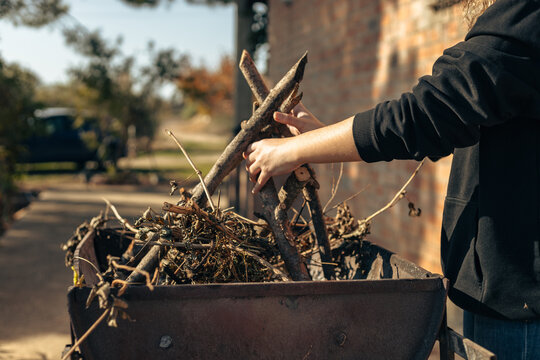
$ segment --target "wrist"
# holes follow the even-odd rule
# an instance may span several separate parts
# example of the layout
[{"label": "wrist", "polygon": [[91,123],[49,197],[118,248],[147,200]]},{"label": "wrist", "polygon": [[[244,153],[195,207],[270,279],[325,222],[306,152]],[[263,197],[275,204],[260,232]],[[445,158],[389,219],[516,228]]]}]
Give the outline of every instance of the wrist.
[{"label": "wrist", "polygon": [[291,162],[295,167],[301,165],[305,162],[305,158],[303,149],[301,136],[296,136],[292,137],[286,138],[288,142],[287,150],[287,154]]}]

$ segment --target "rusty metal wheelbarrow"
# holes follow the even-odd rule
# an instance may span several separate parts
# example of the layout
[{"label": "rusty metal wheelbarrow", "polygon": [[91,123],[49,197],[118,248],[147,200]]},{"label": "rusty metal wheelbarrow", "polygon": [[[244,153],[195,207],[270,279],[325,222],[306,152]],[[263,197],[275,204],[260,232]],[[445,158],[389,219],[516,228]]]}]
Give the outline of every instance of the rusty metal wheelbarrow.
[{"label": "rusty metal wheelbarrow", "polygon": [[[80,347],[84,359],[335,359],[427,359],[439,335],[444,316],[447,291],[447,281],[384,249],[366,242],[370,270],[359,280],[335,281],[158,286],[152,291],[143,286],[130,286],[123,297],[129,306],[126,311],[132,320],[119,320],[118,328],[109,327],[102,322]],[[90,291],[89,287],[75,288],[68,291],[68,305],[74,337],[81,337],[103,312],[94,304],[86,310],[85,303]],[[88,257],[96,259],[95,244],[101,240],[89,233],[78,249]],[[447,356],[459,347],[459,339],[445,331],[442,355]],[[77,266],[84,275],[90,270],[78,262]]]}]

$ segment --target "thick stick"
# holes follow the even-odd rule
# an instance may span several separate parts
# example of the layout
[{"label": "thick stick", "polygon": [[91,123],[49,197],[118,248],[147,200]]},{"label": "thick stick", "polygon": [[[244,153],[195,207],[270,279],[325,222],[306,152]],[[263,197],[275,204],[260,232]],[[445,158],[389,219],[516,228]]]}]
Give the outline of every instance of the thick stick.
[{"label": "thick stick", "polygon": [[279,191],[278,196],[280,204],[280,210],[286,213],[291,207],[294,201],[297,197],[303,190],[304,187],[308,182],[311,178],[311,174],[305,166],[301,166],[292,173],[289,176]]},{"label": "thick stick", "polygon": [[299,253],[295,245],[295,239],[290,227],[289,223],[286,218],[283,222],[278,215],[280,208],[280,204],[273,180],[271,177],[260,191],[260,195],[263,205],[265,219],[269,224],[274,234],[275,240],[284,262],[286,268],[294,281],[302,281],[311,280],[305,264],[302,261]]},{"label": "thick stick", "polygon": [[[146,254],[136,266],[136,270],[131,273],[126,280],[129,283],[135,283],[144,282],[145,278],[144,272],[152,273],[159,264],[159,256],[161,248],[159,245],[153,245],[150,249]],[[155,241],[158,235],[149,231],[148,235],[151,239],[151,241]]]},{"label": "thick stick", "polygon": [[[213,193],[224,178],[228,174],[242,162],[242,154],[252,142],[256,140],[260,132],[263,127],[272,123],[273,113],[278,110],[280,106],[294,89],[295,85],[302,80],[305,67],[307,60],[307,52],[299,60],[270,92],[256,111],[247,122],[245,126],[229,144],[207,175],[204,181],[210,194]],[[203,196],[204,192],[203,187],[199,184],[192,190],[193,198],[199,205],[205,204],[206,200]]]},{"label": "thick stick", "polygon": [[[325,263],[331,263],[332,259],[326,226],[324,220],[320,200],[317,193],[316,183],[313,170],[307,163],[305,166],[313,177],[311,185],[306,187],[304,193],[309,206],[313,222],[316,237],[321,254],[321,259],[323,263],[323,269],[326,279],[334,279],[332,267]],[[249,54],[244,50],[240,63],[240,68],[254,94],[257,101],[262,102],[268,95],[268,89]],[[287,127],[284,125],[279,128],[282,133],[287,136],[291,135]],[[293,108],[287,108],[283,112],[289,113]],[[294,201],[293,198],[290,202]]]},{"label": "thick stick", "polygon": [[307,200],[308,207],[313,223],[318,248],[320,255],[324,275],[327,280],[335,279],[334,267],[330,264],[333,260],[325,222],[321,204],[316,188],[312,183],[308,183],[303,191],[305,199]]},{"label": "thick stick", "polygon": [[[298,281],[310,279],[307,269],[301,258],[295,245],[295,240],[287,218],[287,211],[290,207],[303,186],[295,175],[291,174],[288,180],[288,186],[281,191],[281,199],[278,197],[273,180],[271,178],[260,191],[260,195],[263,205],[265,217],[271,228],[280,252],[284,261],[285,265],[293,280]],[[269,92],[266,86],[248,53],[244,50],[239,66],[255,96],[258,103],[263,102],[269,96]],[[280,111],[289,112],[297,105],[302,96],[295,96],[298,89],[298,82],[288,99],[280,106]],[[303,178],[303,174],[299,170],[299,176]],[[307,181],[310,178],[301,180]]]}]

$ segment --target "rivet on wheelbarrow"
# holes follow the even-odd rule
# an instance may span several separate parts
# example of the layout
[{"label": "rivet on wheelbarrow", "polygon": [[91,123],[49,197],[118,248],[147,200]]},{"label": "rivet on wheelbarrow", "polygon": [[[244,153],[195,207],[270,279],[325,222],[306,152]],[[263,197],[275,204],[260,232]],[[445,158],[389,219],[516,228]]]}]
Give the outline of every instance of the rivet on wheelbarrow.
[{"label": "rivet on wheelbarrow", "polygon": [[167,348],[171,347],[172,343],[172,339],[170,336],[166,335],[165,335],[161,337],[159,347],[163,349],[167,349]]},{"label": "rivet on wheelbarrow", "polygon": [[347,334],[341,331],[339,331],[335,333],[334,338],[335,341],[338,346],[342,347],[345,345],[347,338]]}]

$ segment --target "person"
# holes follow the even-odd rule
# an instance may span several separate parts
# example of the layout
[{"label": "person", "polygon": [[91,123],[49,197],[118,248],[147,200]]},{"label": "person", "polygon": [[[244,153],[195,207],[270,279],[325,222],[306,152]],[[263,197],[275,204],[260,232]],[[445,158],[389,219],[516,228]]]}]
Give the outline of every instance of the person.
[{"label": "person", "polygon": [[326,127],[301,104],[291,114],[275,113],[274,119],[291,127],[297,133],[295,137],[265,139],[251,144],[244,155],[250,179],[255,182],[253,192],[257,193],[270,177],[290,172],[303,163],[322,163],[352,161],[372,162],[399,159],[434,159],[454,154],[443,215],[441,243],[442,268],[451,285],[448,297],[464,310],[464,335],[495,353],[499,359],[540,359],[540,39],[540,0],[468,1],[487,8],[476,20],[463,41],[446,50],[433,66],[432,75],[422,77],[414,88],[396,100],[383,102],[371,109]]}]

